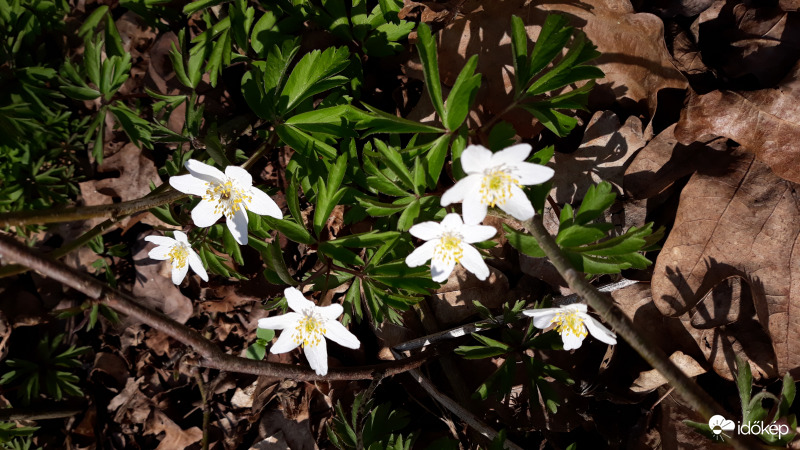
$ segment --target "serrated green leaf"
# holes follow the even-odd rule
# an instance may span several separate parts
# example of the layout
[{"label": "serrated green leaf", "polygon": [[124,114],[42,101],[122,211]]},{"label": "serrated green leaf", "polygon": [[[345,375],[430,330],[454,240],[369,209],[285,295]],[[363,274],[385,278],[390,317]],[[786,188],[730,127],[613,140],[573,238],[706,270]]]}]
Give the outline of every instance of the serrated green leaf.
[{"label": "serrated green leaf", "polygon": [[290,240],[308,245],[313,244],[315,241],[311,234],[301,225],[287,219],[278,219],[268,216],[261,216],[262,220],[270,226],[271,228],[276,229],[290,239]]},{"label": "serrated green leaf", "polygon": [[478,55],[473,55],[464,66],[458,76],[448,96],[447,102],[444,108],[443,122],[448,130],[456,130],[465,120],[474,100],[481,83],[481,74],[474,74],[478,61]]},{"label": "serrated green leaf", "polygon": [[442,91],[439,74],[438,59],[436,44],[432,36],[430,28],[425,23],[420,23],[417,29],[418,41],[416,45],[423,67],[423,72],[425,83],[433,104],[438,116],[443,119],[445,117]]},{"label": "serrated green leaf", "polygon": [[362,248],[378,246],[384,244],[389,240],[393,239],[401,235],[401,233],[396,231],[372,231],[368,232],[341,237],[337,237],[334,241],[329,241],[330,244],[340,246]]},{"label": "serrated green leaf", "polygon": [[291,147],[296,151],[307,157],[311,157],[318,154],[327,158],[332,159],[336,158],[337,152],[335,148],[321,140],[314,137],[290,125],[283,124],[276,126],[276,132],[283,142]]},{"label": "serrated green leaf", "polygon": [[431,146],[425,157],[427,165],[427,185],[430,189],[434,189],[438,183],[447,156],[450,140],[450,135],[443,135],[435,140]]},{"label": "serrated green leaf", "polygon": [[316,94],[346,83],[349,79],[344,76],[335,76],[349,65],[349,51],[344,47],[335,48],[331,47],[323,51],[315,50],[305,55],[297,64],[287,80],[281,93],[279,111],[284,114],[290,111],[304,100]]},{"label": "serrated green leaf", "polygon": [[361,104],[368,110],[364,111],[355,108],[351,108],[348,113],[348,117],[356,123],[356,129],[362,130],[366,129],[368,131],[361,137],[367,137],[373,134],[380,133],[398,134],[401,133],[445,133],[444,129],[409,120],[389,114],[362,102]]},{"label": "serrated green leaf", "polygon": [[611,184],[607,182],[601,182],[600,184],[590,187],[587,192],[578,210],[575,220],[576,224],[585,224],[602,216],[603,212],[609,208],[614,202],[617,194],[613,192],[613,188]]},{"label": "serrated green leaf", "polygon": [[383,157],[384,161],[390,169],[394,172],[407,188],[415,189],[415,188],[412,176],[401,155],[397,150],[387,145],[381,140],[375,139],[374,141],[375,147]]},{"label": "serrated green leaf", "polygon": [[413,226],[414,222],[419,215],[421,206],[419,199],[414,199],[403,211],[398,220],[397,227],[398,231],[406,231]]}]

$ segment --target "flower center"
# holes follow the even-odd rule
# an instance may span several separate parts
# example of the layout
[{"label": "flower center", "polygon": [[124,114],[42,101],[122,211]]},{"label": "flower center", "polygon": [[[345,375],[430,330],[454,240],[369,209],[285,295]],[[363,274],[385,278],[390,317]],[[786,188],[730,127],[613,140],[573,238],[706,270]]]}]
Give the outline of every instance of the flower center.
[{"label": "flower center", "polygon": [[485,171],[480,188],[481,202],[492,207],[496,205],[503,205],[511,195],[511,190],[512,186],[520,186],[519,179],[506,171],[501,166]]},{"label": "flower center", "polygon": [[313,347],[317,346],[323,338],[326,331],[325,326],[325,320],[321,317],[312,313],[313,312],[305,311],[303,317],[298,322],[295,328],[294,339],[296,344],[304,346],[304,348],[308,346]]},{"label": "flower center", "polygon": [[461,245],[462,240],[460,235],[449,233],[445,233],[440,239],[439,243],[434,250],[434,255],[446,263],[454,262],[458,263],[463,255],[463,251]]},{"label": "flower center", "polygon": [[188,256],[188,250],[185,244],[182,243],[174,244],[168,254],[169,259],[172,264],[173,268],[182,268],[186,265]]},{"label": "flower center", "polygon": [[203,199],[216,203],[215,208],[215,214],[223,213],[229,219],[239,210],[243,208],[243,203],[252,200],[251,196],[247,195],[245,191],[236,185],[232,180],[228,179],[223,183],[214,183],[210,182],[206,183],[207,187],[206,193]]},{"label": "flower center", "polygon": [[556,324],[556,331],[561,334],[571,334],[580,338],[583,338],[587,336],[588,332],[584,324],[584,319],[580,316],[578,311],[572,311],[570,312],[558,312],[551,322]]}]

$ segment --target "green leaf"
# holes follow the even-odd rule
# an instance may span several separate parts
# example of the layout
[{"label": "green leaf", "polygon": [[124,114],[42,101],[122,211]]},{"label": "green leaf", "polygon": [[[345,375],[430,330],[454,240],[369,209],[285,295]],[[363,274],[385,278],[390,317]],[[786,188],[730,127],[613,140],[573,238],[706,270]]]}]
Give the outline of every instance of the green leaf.
[{"label": "green leaf", "polygon": [[209,249],[205,245],[200,248],[199,256],[200,256],[204,266],[209,268],[212,272],[225,277],[230,277],[231,274],[228,268],[220,261],[220,257],[216,255]]},{"label": "green leaf", "polygon": [[473,55],[463,67],[448,96],[447,102],[444,108],[443,122],[448,130],[455,130],[460,127],[466,118],[470,108],[471,107],[481,83],[481,74],[474,74],[478,61],[478,55]]},{"label": "green leaf", "polygon": [[347,118],[351,105],[338,105],[332,107],[316,109],[295,115],[284,122],[286,124],[310,133],[322,133],[341,138],[346,137],[355,137]]},{"label": "green leaf", "polygon": [[93,32],[98,25],[102,21],[109,9],[108,5],[103,5],[94,10],[88,17],[84,19],[83,23],[78,30],[78,37],[84,38],[86,34]]},{"label": "green leaf", "polygon": [[604,227],[573,225],[559,231],[555,241],[562,247],[574,247],[595,242],[605,237],[609,228]]},{"label": "green leaf", "polygon": [[256,333],[257,339],[269,342],[274,338],[275,334],[275,330],[262,328],[257,328],[257,332]]},{"label": "green leaf", "polygon": [[434,126],[423,124],[392,115],[375,108],[362,102],[361,104],[369,111],[363,111],[356,108],[351,108],[348,113],[350,119],[356,122],[356,129],[362,130],[365,129],[369,130],[362,136],[365,137],[378,133],[388,133],[392,134],[409,133],[444,133],[445,130]]},{"label": "green leaf", "polygon": [[388,146],[382,141],[376,138],[374,141],[376,148],[383,157],[384,161],[391,170],[398,176],[405,186],[412,189],[415,188],[411,174],[402,158],[401,154],[393,148]]},{"label": "green leaf", "polygon": [[515,142],[516,131],[510,123],[504,121],[500,121],[490,130],[488,138],[488,145],[490,150],[495,151],[499,151],[513,145]]},{"label": "green leaf", "polygon": [[224,247],[226,251],[238,264],[243,265],[244,263],[242,256],[240,247],[238,243],[233,236],[228,227],[225,227],[223,234],[223,241]]},{"label": "green leaf", "polygon": [[172,48],[169,54],[170,59],[173,65],[176,76],[181,83],[185,86],[189,88],[194,88],[194,86],[187,75],[182,55],[173,42],[171,42]]},{"label": "green leaf", "polygon": [[318,203],[314,213],[313,224],[314,230],[316,235],[319,236],[324,226],[328,221],[333,210],[338,204],[347,191],[345,187],[332,194],[328,194],[328,190],[322,190],[317,197]]},{"label": "green leaf", "polygon": [[511,46],[515,79],[515,90],[518,94],[528,83],[532,74],[530,74],[528,55],[528,37],[522,19],[516,15],[512,15],[511,22]]},{"label": "green leaf", "polygon": [[296,285],[297,283],[291,276],[289,272],[279,243],[277,241],[267,244],[267,252],[261,254],[266,257],[265,261],[270,269],[272,269],[278,276],[281,281],[290,285]]},{"label": "green leaf", "polygon": [[536,257],[545,257],[545,254],[534,237],[511,228],[507,224],[502,224],[505,231],[508,242],[517,250],[529,256]]},{"label": "green leaf", "polygon": [[559,137],[565,137],[572,131],[577,124],[577,120],[573,117],[568,116],[553,109],[548,104],[535,103],[530,104],[522,104],[522,108],[534,115],[543,125]]},{"label": "green leaf", "polygon": [[401,233],[396,231],[371,231],[342,237],[340,237],[328,243],[340,246],[362,248],[378,246],[385,244],[388,241],[401,235]]},{"label": "green leaf", "polygon": [[439,75],[438,60],[436,44],[432,36],[430,28],[425,23],[420,23],[417,29],[418,41],[416,45],[423,67],[423,72],[426,86],[432,101],[435,110],[440,118],[444,119],[444,108],[441,84]]},{"label": "green leaf", "polygon": [[413,225],[415,220],[419,216],[421,207],[419,199],[414,199],[403,211],[398,220],[397,229],[400,231],[406,231]]},{"label": "green leaf", "polygon": [[431,146],[425,157],[427,165],[427,185],[430,189],[434,189],[438,183],[444,165],[448,150],[450,141],[450,135],[443,135],[435,140]]},{"label": "green leaf", "polygon": [[349,79],[343,76],[335,76],[349,65],[349,52],[346,47],[335,48],[331,47],[323,51],[315,50],[305,55],[296,65],[288,79],[281,93],[279,111],[284,114],[292,110],[302,101],[316,94],[346,83]]},{"label": "green leaf", "polygon": [[321,242],[318,248],[320,252],[338,261],[347,265],[360,266],[366,265],[362,258],[355,253],[342,247],[334,245],[328,242]]},{"label": "green leaf", "polygon": [[246,358],[255,360],[259,361],[263,360],[266,354],[266,346],[260,342],[256,342],[247,348],[245,356]]},{"label": "green leaf", "polygon": [[60,90],[70,97],[77,100],[93,100],[99,98],[102,94],[95,89],[89,87],[85,87],[63,84],[59,88]]},{"label": "green leaf", "polygon": [[746,423],[750,422],[752,413],[751,408],[751,395],[753,378],[749,364],[737,356],[736,359],[737,367],[738,371],[736,381],[742,407],[743,422]]},{"label": "green leaf", "polygon": [[613,192],[613,188],[611,184],[605,181],[589,188],[578,210],[575,220],[576,224],[585,224],[602,216],[603,212],[613,204],[616,198],[616,193]]},{"label": "green leaf", "polygon": [[332,159],[336,158],[337,151],[334,147],[290,125],[284,124],[276,126],[276,132],[283,142],[288,145],[296,151],[307,157],[311,157],[317,154]]},{"label": "green leaf", "polygon": [[547,16],[538,37],[531,55],[530,64],[530,76],[536,75],[550,63],[555,57],[559,55],[571,36],[573,31],[572,27],[567,26],[569,20],[564,16],[552,14]]},{"label": "green leaf", "polygon": [[301,225],[286,219],[278,219],[268,216],[261,216],[261,219],[268,224],[271,228],[276,229],[290,239],[290,240],[308,245],[313,244],[315,241],[309,232]]},{"label": "green leaf", "polygon": [[193,14],[196,12],[209,7],[217,5],[230,0],[197,0],[184,6],[183,13],[188,16]]}]

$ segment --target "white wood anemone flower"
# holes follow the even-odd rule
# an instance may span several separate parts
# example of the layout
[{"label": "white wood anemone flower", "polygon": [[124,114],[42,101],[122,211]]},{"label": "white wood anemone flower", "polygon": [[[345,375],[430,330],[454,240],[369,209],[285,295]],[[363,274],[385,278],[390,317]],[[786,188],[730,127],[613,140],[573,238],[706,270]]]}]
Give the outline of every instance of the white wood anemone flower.
[{"label": "white wood anemone flower", "polygon": [[355,349],[360,347],[360,342],[357,337],[345,328],[337,319],[343,312],[343,307],[339,304],[333,304],[323,307],[319,307],[304,297],[300,291],[293,287],[288,287],[284,292],[289,307],[292,311],[280,316],[259,319],[258,328],[278,330],[284,330],[270,349],[270,353],[277,354],[284,353],[301,346],[312,369],[319,375],[326,375],[328,371],[327,348],[325,338],[330,339],[344,347]]},{"label": "white wood anemone flower", "polygon": [[548,328],[551,324],[555,324],[555,330],[561,335],[564,350],[571,350],[579,348],[585,338],[589,333],[602,342],[613,346],[617,343],[615,334],[587,313],[587,308],[585,304],[576,303],[555,308],[545,308],[522,311],[527,316],[532,317],[534,326],[541,329]]},{"label": "white wood anemone flower", "polygon": [[522,221],[527,220],[534,216],[535,210],[521,186],[541,184],[552,178],[554,172],[551,168],[537,164],[525,162],[533,147],[527,144],[517,144],[495,153],[479,145],[469,145],[461,155],[461,167],[467,175],[444,193],[441,199],[441,205],[446,206],[455,203],[462,203],[462,214],[466,224],[478,224],[485,218],[488,208],[496,206],[515,218]]},{"label": "white wood anemone flower", "polygon": [[158,260],[170,260],[172,272],[172,280],[175,285],[180,285],[187,274],[190,267],[196,273],[205,281],[208,281],[208,276],[206,271],[199,256],[192,248],[185,233],[177,230],[173,232],[175,237],[174,239],[166,236],[146,236],[144,240],[158,245],[147,254],[151,259]]},{"label": "white wood anemone flower", "polygon": [[465,225],[458,214],[450,213],[445,216],[441,223],[430,221],[417,224],[409,229],[410,234],[420,239],[427,241],[408,255],[404,262],[410,267],[417,267],[431,259],[431,274],[433,281],[442,282],[447,280],[457,263],[461,264],[466,270],[472,273],[480,280],[484,280],[489,276],[490,272],[479,251],[471,244],[485,241],[492,238],[496,233],[496,229],[490,226],[478,225]]},{"label": "white wood anemone flower", "polygon": [[280,219],[284,217],[279,207],[266,193],[254,187],[252,177],[244,168],[236,166],[227,166],[224,173],[216,168],[191,158],[184,165],[189,170],[189,175],[174,176],[169,179],[169,184],[178,191],[203,197],[201,201],[191,212],[192,219],[198,227],[208,227],[216,223],[220,216],[225,216],[227,225],[236,242],[243,245],[248,243],[248,221],[247,210],[259,215],[265,215]]}]

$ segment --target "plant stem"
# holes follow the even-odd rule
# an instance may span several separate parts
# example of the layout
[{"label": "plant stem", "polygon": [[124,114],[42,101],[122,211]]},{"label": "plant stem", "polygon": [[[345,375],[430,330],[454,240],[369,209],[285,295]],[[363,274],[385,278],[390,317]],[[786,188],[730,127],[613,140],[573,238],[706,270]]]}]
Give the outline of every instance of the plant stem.
[{"label": "plant stem", "polygon": [[[533,235],[548,258],[568,284],[571,289],[601,315],[606,322],[646,361],[663,375],[679,395],[706,420],[715,414],[731,417],[723,408],[670,360],[665,353],[620,310],[615,306],[612,300],[602,294],[574,269],[566,256],[544,226],[540,214],[522,224]],[[755,440],[748,436],[731,436],[730,444],[740,449],[761,448]]]},{"label": "plant stem", "polygon": [[10,408],[0,409],[0,421],[34,420],[41,420],[65,418],[74,416],[84,411],[85,408],[58,406],[52,406],[36,409]]},{"label": "plant stem", "polygon": [[163,314],[145,307],[135,298],[63,263],[50,259],[34,249],[29,248],[4,233],[0,233],[0,260],[5,264],[12,262],[24,265],[83,293],[94,300],[100,301],[109,307],[166,334],[196,352],[198,357],[194,364],[204,367],[234,372],[294,379],[299,381],[372,379],[378,376],[383,377],[401,373],[420,366],[431,357],[435,356],[436,352],[426,352],[411,358],[374,365],[332,369],[325,375],[319,375],[310,368],[292,365],[258,361],[226,354],[209,340],[200,335],[197,331],[177,322]]},{"label": "plant stem", "polygon": [[203,450],[208,450],[209,446],[208,437],[208,429],[210,418],[210,411],[208,403],[208,390],[203,380],[202,373],[198,369],[193,370],[196,382],[201,395],[203,420],[202,437],[201,446]]}]

